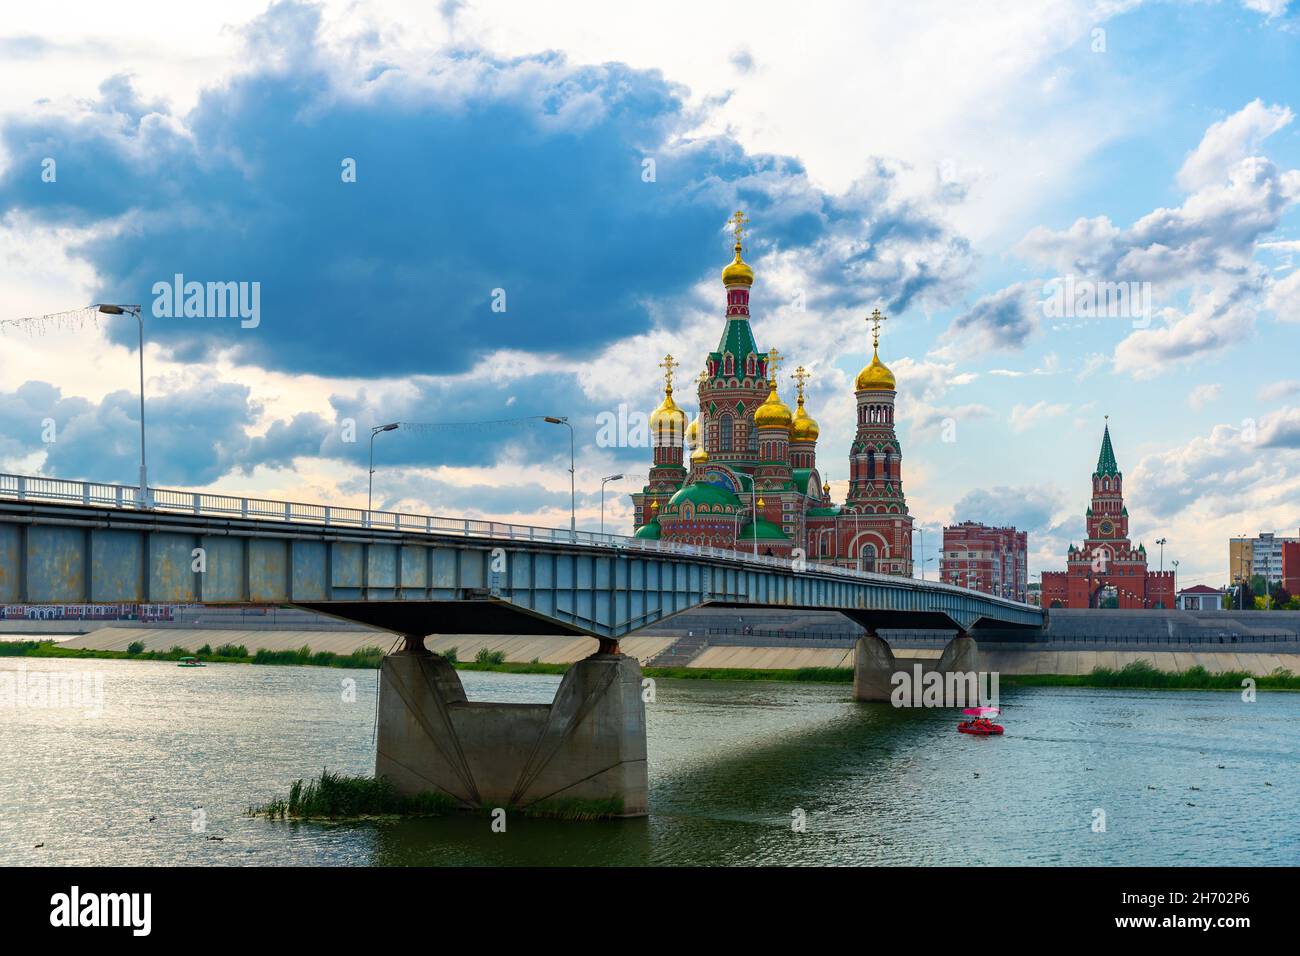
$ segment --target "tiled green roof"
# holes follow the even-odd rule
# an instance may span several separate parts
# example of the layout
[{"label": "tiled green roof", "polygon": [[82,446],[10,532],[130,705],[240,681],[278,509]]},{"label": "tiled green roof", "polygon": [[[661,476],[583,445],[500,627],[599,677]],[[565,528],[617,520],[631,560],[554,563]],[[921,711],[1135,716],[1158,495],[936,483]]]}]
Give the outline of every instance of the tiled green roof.
[{"label": "tiled green roof", "polygon": [[727,320],[716,354],[719,358],[726,353],[732,354],[736,363],[737,374],[742,378],[745,359],[751,354],[758,355],[758,350],[749,321],[744,318],[731,317]]},{"label": "tiled green roof", "polygon": [[636,530],[633,537],[644,539],[661,539],[661,527],[657,519],[652,519]]},{"label": "tiled green roof", "polygon": [[1113,476],[1118,475],[1119,471],[1115,457],[1107,424],[1105,429],[1097,467],[1094,475],[1105,476]]}]

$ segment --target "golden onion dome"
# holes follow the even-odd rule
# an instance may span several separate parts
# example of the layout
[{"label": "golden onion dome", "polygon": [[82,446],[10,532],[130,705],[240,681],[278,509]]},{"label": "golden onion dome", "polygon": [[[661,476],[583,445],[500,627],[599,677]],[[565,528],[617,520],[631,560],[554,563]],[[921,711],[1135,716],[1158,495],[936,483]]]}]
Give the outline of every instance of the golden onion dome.
[{"label": "golden onion dome", "polygon": [[735,248],[735,259],[722,272],[722,280],[724,287],[739,286],[751,286],[754,279],[753,269],[743,261],[741,254],[741,248],[738,243]]},{"label": "golden onion dome", "polygon": [[791,440],[795,442],[815,442],[819,436],[819,425],[806,411],[802,394],[799,397],[791,431]]},{"label": "golden onion dome", "polygon": [[702,445],[694,450],[690,456],[690,461],[694,464],[706,464],[709,460],[709,456]]},{"label": "golden onion dome", "polygon": [[790,428],[793,418],[789,408],[781,400],[778,395],[775,380],[770,380],[770,394],[763,404],[759,406],[754,415],[754,420],[756,428],[779,427]]},{"label": "golden onion dome", "polygon": [[880,361],[877,350],[873,347],[873,358],[870,364],[863,368],[857,377],[855,391],[874,390],[896,390],[896,380],[894,375],[884,363]]},{"label": "golden onion dome", "polygon": [[701,424],[698,414],[690,423],[687,428],[685,436],[685,441],[692,450],[699,446],[700,442],[700,434]]},{"label": "golden onion dome", "polygon": [[669,436],[680,436],[684,434],[687,426],[687,417],[685,412],[676,405],[672,397],[672,389],[669,385],[665,390],[665,394],[662,402],[650,415],[649,422],[652,434],[657,435],[661,434],[661,429],[668,432]]}]

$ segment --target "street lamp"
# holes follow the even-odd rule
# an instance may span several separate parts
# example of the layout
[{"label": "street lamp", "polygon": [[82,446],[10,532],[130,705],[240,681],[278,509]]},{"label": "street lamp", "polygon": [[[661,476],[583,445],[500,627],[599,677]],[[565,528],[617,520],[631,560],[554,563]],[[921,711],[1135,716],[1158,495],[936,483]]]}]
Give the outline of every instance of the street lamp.
[{"label": "street lamp", "polygon": [[601,478],[600,519],[600,529],[602,536],[604,533],[604,504],[605,486],[608,481],[619,480],[625,477],[622,473]]},{"label": "street lamp", "polygon": [[571,479],[571,536],[576,542],[576,502],[575,479],[574,436],[574,430],[567,416],[559,417],[546,416],[543,421],[554,424],[562,424],[568,427],[570,431],[570,456],[571,460],[569,472]]},{"label": "street lamp", "polygon": [[140,412],[140,467],[136,502],[138,507],[151,508],[153,503],[148,484],[146,457],[144,395],[143,344],[143,321],[141,313],[141,306],[103,303],[94,307],[98,312],[108,315],[133,315],[138,321],[139,392]]},{"label": "street lamp", "polygon": [[372,426],[369,444],[369,468],[367,514],[366,519],[367,527],[371,522],[370,516],[372,509],[374,462],[374,439],[380,433],[396,430],[399,426],[399,422],[376,426]]},{"label": "street lamp", "polygon": [[1155,541],[1161,547],[1160,556],[1160,570],[1163,574],[1163,550],[1164,546],[1167,542],[1167,538],[1163,537]]},{"label": "street lamp", "polygon": [[753,511],[752,525],[754,529],[753,542],[753,552],[756,557],[758,553],[758,529],[757,525],[758,515],[758,504],[755,481],[753,476],[737,471],[735,473],[737,478],[748,479],[751,485],[751,503]]}]

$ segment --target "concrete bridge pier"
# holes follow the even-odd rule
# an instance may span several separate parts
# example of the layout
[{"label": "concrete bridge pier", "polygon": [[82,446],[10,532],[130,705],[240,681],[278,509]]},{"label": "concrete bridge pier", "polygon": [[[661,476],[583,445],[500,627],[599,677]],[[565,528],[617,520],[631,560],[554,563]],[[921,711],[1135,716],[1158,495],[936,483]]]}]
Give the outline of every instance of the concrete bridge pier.
[{"label": "concrete bridge pier", "polygon": [[891,677],[897,668],[892,649],[874,630],[868,630],[864,636],[857,639],[854,650],[854,670],[853,693],[855,700],[872,702],[889,701],[892,688]]},{"label": "concrete bridge pier", "polygon": [[894,687],[892,679],[894,673],[903,669],[910,671],[917,662],[921,664],[923,674],[935,671],[944,674],[957,672],[974,673],[979,671],[978,645],[968,632],[959,632],[945,647],[937,663],[929,660],[919,662],[896,659],[889,645],[871,629],[856,641],[854,653],[854,700],[872,702],[889,701]]},{"label": "concrete bridge pier", "polygon": [[440,792],[467,808],[546,809],[626,817],[646,815],[649,806],[645,717],[640,668],[636,659],[617,652],[617,644],[602,642],[600,651],[570,667],[551,704],[522,704],[468,701],[458,674],[448,660],[425,649],[422,637],[408,636],[404,650],[384,657],[380,678],[376,775],[388,778],[402,793]]}]

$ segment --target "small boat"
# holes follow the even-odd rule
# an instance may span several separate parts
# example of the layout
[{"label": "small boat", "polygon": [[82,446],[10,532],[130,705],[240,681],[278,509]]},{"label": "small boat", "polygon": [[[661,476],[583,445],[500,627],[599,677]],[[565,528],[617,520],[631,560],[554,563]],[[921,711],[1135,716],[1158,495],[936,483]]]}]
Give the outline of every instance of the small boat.
[{"label": "small boat", "polygon": [[182,667],[203,667],[207,666],[198,658],[193,656],[187,656],[181,658],[177,666]]},{"label": "small boat", "polygon": [[981,736],[1000,735],[1004,734],[1004,726],[992,723],[988,718],[1000,714],[1000,709],[995,707],[975,707],[964,709],[962,713],[974,719],[959,722],[957,729],[963,733]]}]

